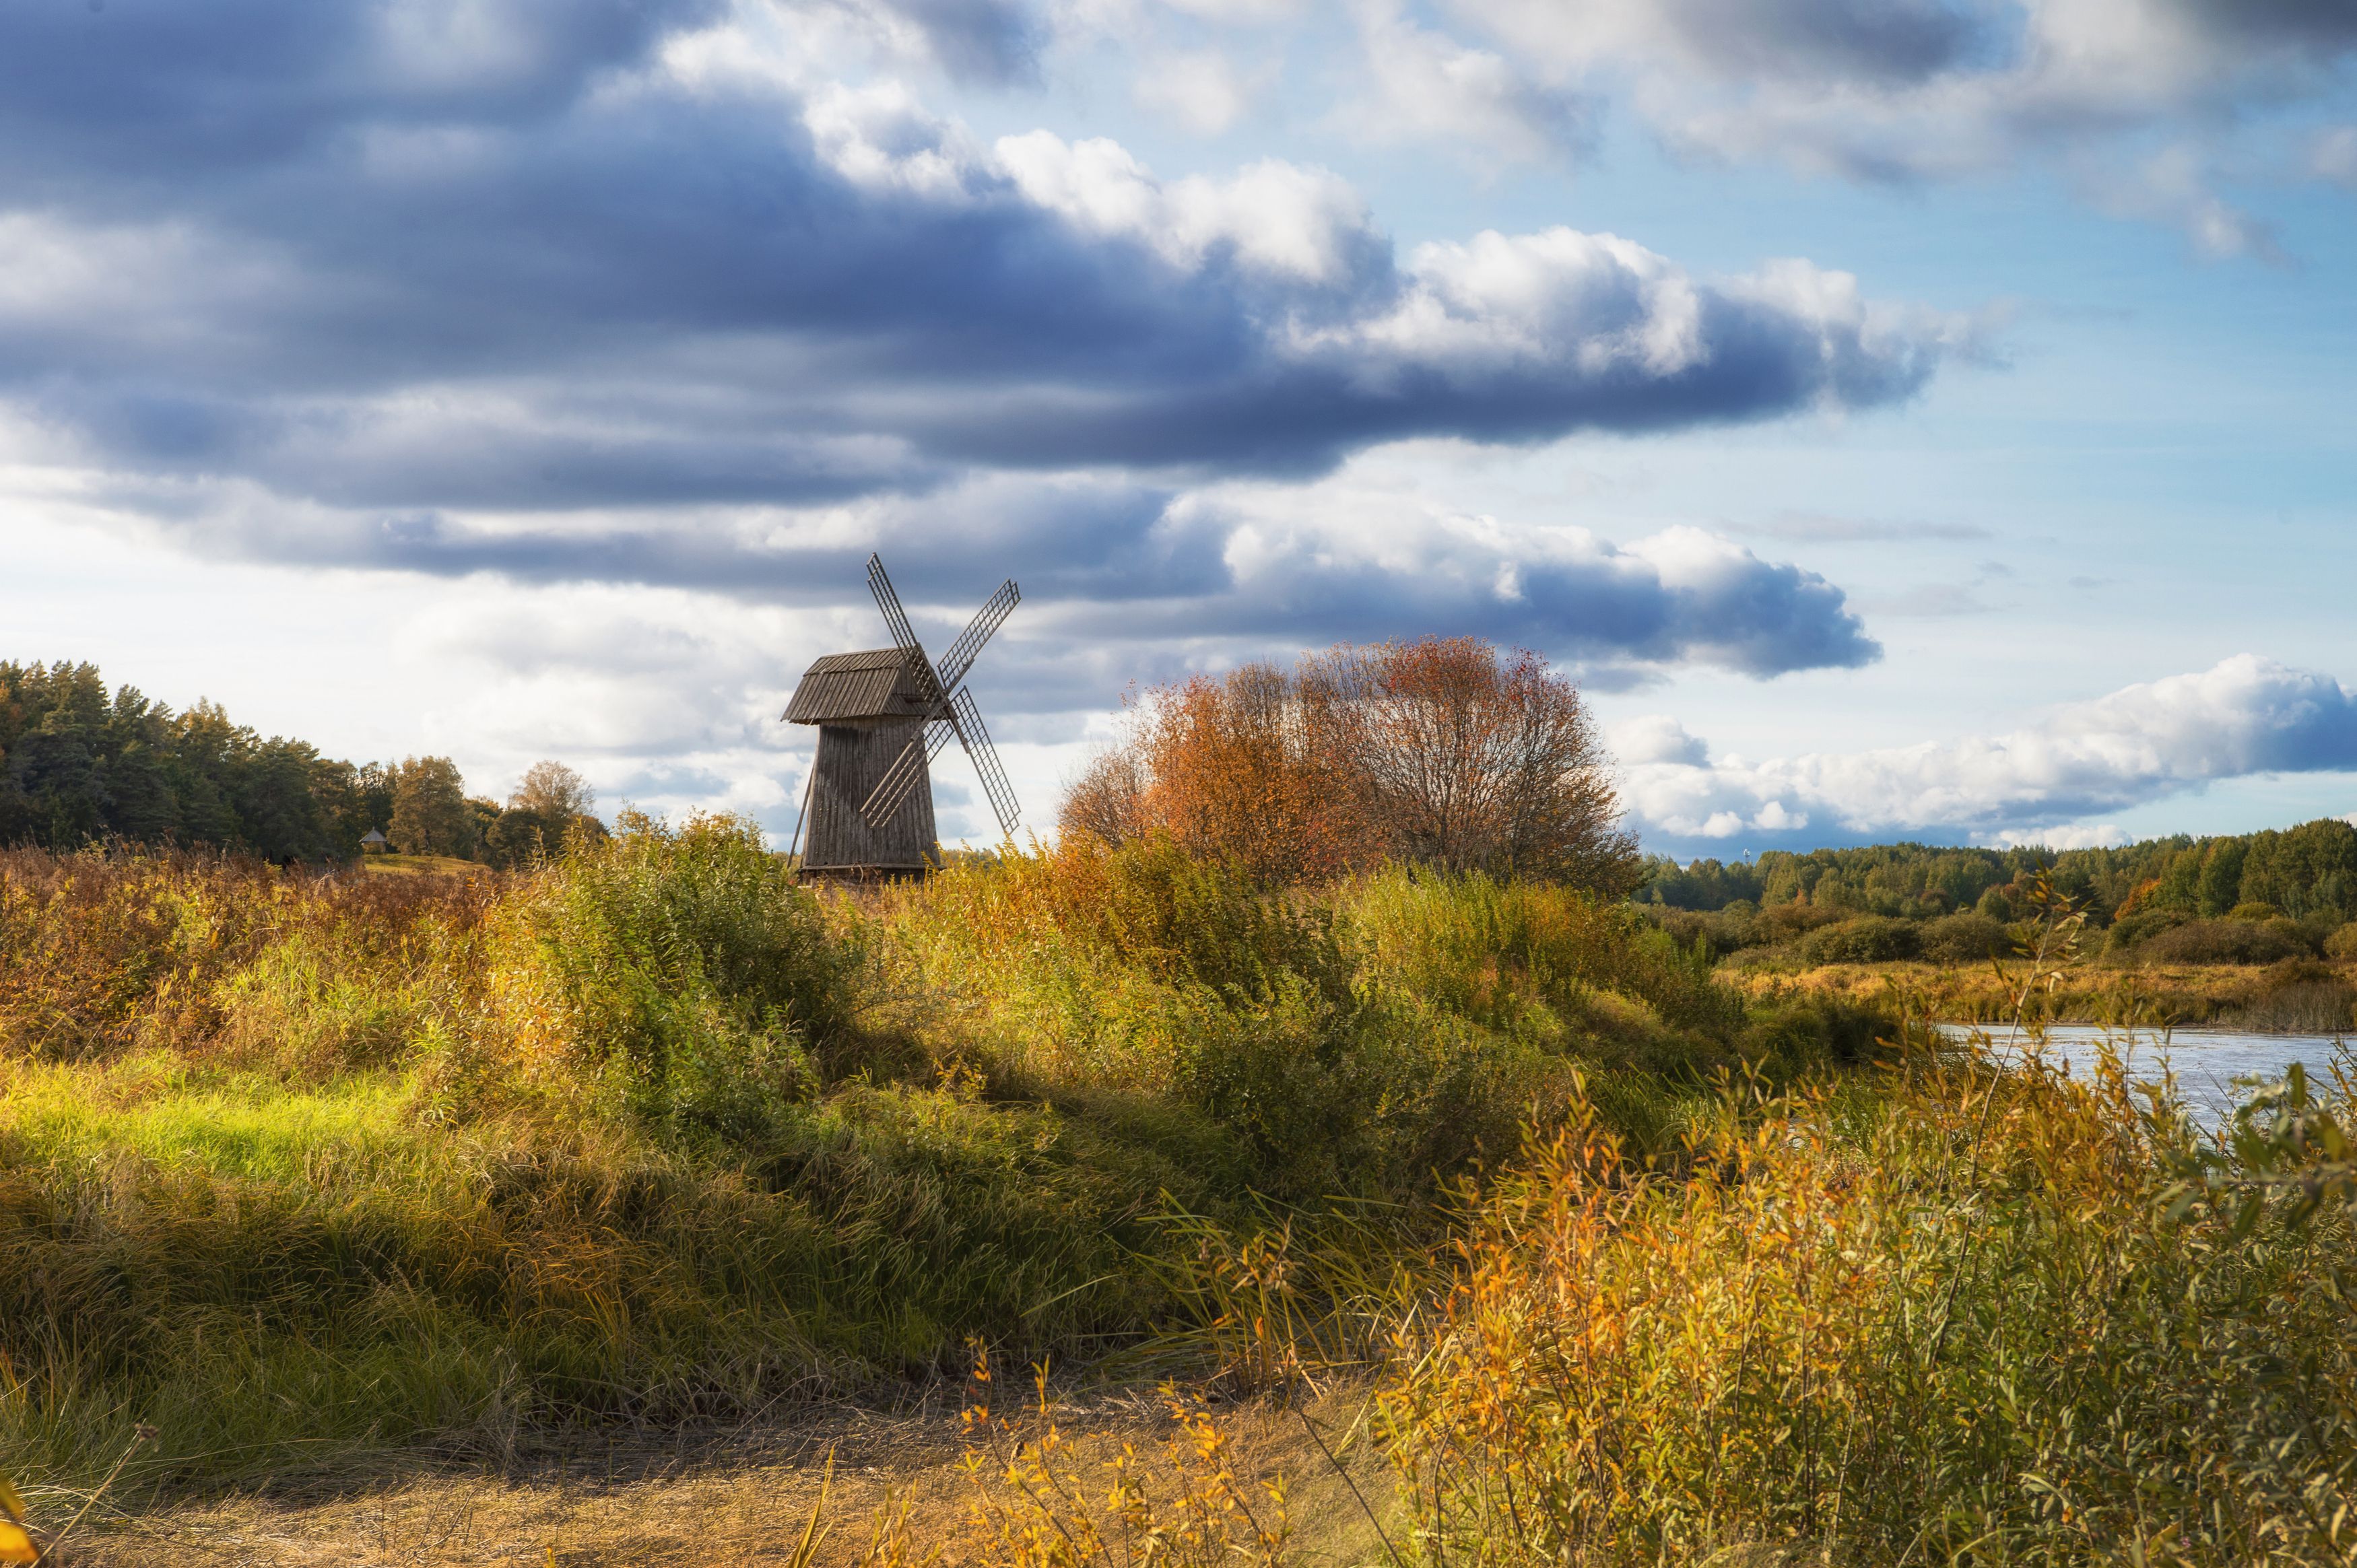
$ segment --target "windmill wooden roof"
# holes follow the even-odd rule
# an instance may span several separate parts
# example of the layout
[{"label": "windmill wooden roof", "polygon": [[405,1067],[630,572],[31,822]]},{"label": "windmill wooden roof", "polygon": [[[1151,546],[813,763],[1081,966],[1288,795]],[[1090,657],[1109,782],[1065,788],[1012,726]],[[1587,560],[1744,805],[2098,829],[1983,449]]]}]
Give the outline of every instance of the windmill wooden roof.
[{"label": "windmill wooden roof", "polygon": [[904,656],[898,648],[823,656],[813,662],[802,679],[782,718],[789,723],[810,724],[919,716],[925,706]]}]

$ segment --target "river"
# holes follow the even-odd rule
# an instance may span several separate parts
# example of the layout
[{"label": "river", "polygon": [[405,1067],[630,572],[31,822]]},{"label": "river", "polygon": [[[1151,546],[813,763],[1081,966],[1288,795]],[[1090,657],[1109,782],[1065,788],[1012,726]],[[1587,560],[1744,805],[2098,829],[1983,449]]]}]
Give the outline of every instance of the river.
[{"label": "river", "polygon": [[[2303,1064],[2313,1079],[2328,1083],[2336,1051],[2351,1050],[2341,1036],[2192,1028],[2127,1034],[2092,1026],[2051,1026],[2046,1032],[2047,1058],[2067,1062],[2080,1074],[2093,1063],[2104,1039],[2122,1042],[2132,1074],[2146,1080],[2158,1079],[2165,1069],[2174,1069],[2182,1101],[2198,1120],[2215,1125],[2224,1121],[2244,1091],[2233,1081],[2239,1078],[2281,1079],[2294,1061]],[[1992,1051],[2004,1060],[2014,1060],[2021,1043],[2006,1026],[1988,1026],[1986,1030]],[[1968,1026],[1947,1026],[1951,1034],[1964,1035]]]}]

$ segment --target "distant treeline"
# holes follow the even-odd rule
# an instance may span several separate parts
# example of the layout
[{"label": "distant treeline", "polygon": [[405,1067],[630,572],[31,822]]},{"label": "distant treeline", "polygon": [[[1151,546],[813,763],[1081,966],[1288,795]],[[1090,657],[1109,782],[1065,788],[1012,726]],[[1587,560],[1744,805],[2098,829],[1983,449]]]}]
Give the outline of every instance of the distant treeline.
[{"label": "distant treeline", "polygon": [[394,849],[513,865],[557,849],[571,830],[604,833],[589,812],[595,800],[580,778],[558,763],[537,764],[507,804],[467,795],[459,771],[446,757],[358,765],[324,757],[307,742],[260,735],[207,702],[178,713],[125,684],[111,693],[91,663],[0,663],[0,846],[32,845],[59,851],[110,841],[235,850],[282,862],[349,860],[361,854],[366,834],[382,831]]},{"label": "distant treeline", "polygon": [[1797,904],[1861,914],[1926,918],[1965,909],[2005,920],[2028,913],[2021,896],[2031,874],[2045,868],[2058,890],[2086,905],[2097,926],[2141,913],[2212,919],[2242,911],[2336,923],[2357,918],[2357,826],[2329,817],[2281,831],[2203,838],[2177,835],[2119,847],[2074,850],[1946,848],[1910,843],[1800,853],[1770,851],[1748,863],[1703,859],[1683,865],[1664,856],[1649,858],[1638,901],[1683,910],[1718,911],[1742,901],[1760,909]]}]

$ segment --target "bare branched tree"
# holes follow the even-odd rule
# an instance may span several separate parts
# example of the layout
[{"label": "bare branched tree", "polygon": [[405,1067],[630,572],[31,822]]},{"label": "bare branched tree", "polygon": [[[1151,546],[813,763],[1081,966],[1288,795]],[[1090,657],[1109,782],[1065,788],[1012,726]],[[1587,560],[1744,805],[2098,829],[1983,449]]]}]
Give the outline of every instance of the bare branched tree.
[{"label": "bare branched tree", "polygon": [[1116,846],[1140,837],[1147,831],[1145,798],[1146,782],[1135,746],[1127,743],[1114,746],[1093,757],[1071,787],[1060,813],[1060,828],[1065,833],[1082,832]]}]

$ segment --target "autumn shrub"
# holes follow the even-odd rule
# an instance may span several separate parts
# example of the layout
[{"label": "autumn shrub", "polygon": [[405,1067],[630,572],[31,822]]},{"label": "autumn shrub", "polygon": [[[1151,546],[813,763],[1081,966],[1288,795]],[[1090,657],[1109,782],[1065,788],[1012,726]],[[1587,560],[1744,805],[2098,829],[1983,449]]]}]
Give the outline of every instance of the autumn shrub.
[{"label": "autumn shrub", "polygon": [[2232,919],[2200,919],[2178,924],[2142,939],[2126,950],[2130,958],[2140,962],[2183,964],[2263,964],[2314,955],[2314,950],[2296,925],[2287,920],[2253,921]]},{"label": "autumn shrub", "polygon": [[1799,956],[1808,963],[1869,963],[1912,958],[1920,952],[1923,933],[1919,923],[1891,917],[1859,916],[1812,929],[1800,942]]},{"label": "autumn shrub", "polygon": [[616,839],[515,874],[316,876],[186,854],[0,859],[0,1460],[19,1473],[88,1483],[141,1421],[159,1428],[135,1479],[166,1483],[295,1473],[381,1444],[429,1441],[479,1455],[565,1423],[740,1419],[781,1399],[943,1370],[978,1337],[1013,1358],[1098,1356],[1185,1321],[1171,1215],[1249,1236],[1266,1221],[1327,1246],[1346,1212],[1397,1213],[1423,1244],[1444,1221],[1431,1201],[1458,1175],[1501,1161],[1574,1098],[1581,1073],[1633,1138],[1668,1144],[1740,1012],[1669,939],[1563,890],[1389,874],[1309,893],[1157,839],[963,862],[921,885],[824,897],[795,886],[746,823],[628,822]]},{"label": "autumn shrub", "polygon": [[757,827],[737,819],[699,816],[678,827],[626,814],[619,837],[588,844],[524,884],[503,905],[488,936],[489,1048],[546,1084],[590,1086],[644,1120],[742,1140],[758,1138],[784,1108],[813,1092],[811,1045],[845,1026],[858,954],[824,924],[817,901],[766,848]]},{"label": "autumn shrub", "polygon": [[1078,837],[1051,851],[1007,854],[883,895],[866,938],[882,956],[905,1021],[936,1057],[971,1061],[1002,1093],[1042,1096],[1066,1107],[1155,1104],[1160,1123],[1225,1153],[1245,1187],[1285,1197],[1414,1190],[1486,1149],[1495,1157],[1512,1148],[1521,1115],[1553,1096],[1561,1052],[1448,1009],[1420,1012],[1373,984],[1351,898],[1311,898],[1272,886],[1236,862],[1195,856],[1165,833],[1114,847]]},{"label": "autumn shrub", "polygon": [[1334,684],[1315,675],[1253,662],[1217,679],[1203,675],[1148,693],[1130,711],[1128,735],[1093,761],[1071,789],[1060,817],[1061,839],[1087,838],[1115,847],[1154,832],[1169,835],[1195,854],[1233,862],[1264,880],[1299,881],[1329,877],[1381,854],[1366,792],[1346,764],[1349,724]]},{"label": "autumn shrub", "polygon": [[1670,934],[1683,950],[1703,951],[1707,958],[1721,958],[1774,940],[1781,934],[1761,920],[1759,909],[1749,901],[1738,899],[1716,911],[1692,911],[1648,903],[1634,906],[1646,919]]},{"label": "autumn shrub", "polygon": [[1446,877],[1395,865],[1359,879],[1338,893],[1337,901],[1368,975],[1401,993],[1432,998],[1469,1019],[1504,1026],[1535,1006],[1556,1008],[1575,1022],[1605,993],[1642,1004],[1661,1026],[1721,1043],[1743,1024],[1743,1008],[1736,993],[1710,975],[1706,956],[1687,951],[1631,908],[1561,885],[1494,879],[1478,872]]},{"label": "autumn shrub", "polygon": [[2004,924],[1968,909],[1941,917],[1926,922],[1920,934],[1920,957],[1929,962],[1946,965],[1981,964],[1991,959],[2011,955],[2015,942]]},{"label": "autumn shrub", "polygon": [[1900,1024],[1884,1008],[1828,996],[1797,997],[1755,1007],[1740,1039],[1740,1058],[1761,1081],[1789,1081],[1829,1066],[1849,1068],[1884,1061],[1901,1032]]},{"label": "autumn shrub", "polygon": [[1211,1046],[1189,1036],[1219,1012],[1266,1016],[1287,1012],[1318,1026],[1346,1027],[1352,1004],[1348,964],[1324,912],[1297,908],[1235,862],[1195,856],[1164,833],[1115,849],[1088,841],[948,866],[926,882],[888,890],[878,898],[868,937],[923,993],[909,990],[910,1026],[932,1030],[946,1051],[964,1043],[985,1050],[995,1069],[1037,1083],[1154,1093],[1178,1091]]},{"label": "autumn shrub", "polygon": [[1819,903],[1793,901],[1768,906],[1760,910],[1757,922],[1760,940],[1769,942],[1787,942],[1820,929],[1852,918],[1853,911]]},{"label": "autumn shrub", "polygon": [[2158,908],[2139,908],[2115,919],[2103,933],[2103,951],[2108,959],[2129,961],[2140,944],[2159,934],[2188,923],[2193,917],[2181,909]]},{"label": "autumn shrub", "polygon": [[1198,854],[1232,860],[1270,882],[1314,882],[1400,860],[1442,871],[1562,881],[1618,897],[1642,879],[1598,732],[1575,684],[1526,650],[1504,652],[1476,638],[1427,638],[1412,642],[1337,647],[1286,668],[1264,662],[1153,690],[1131,709],[1126,734],[1077,780],[1060,820],[1063,834],[1115,845],[1160,831]]}]

